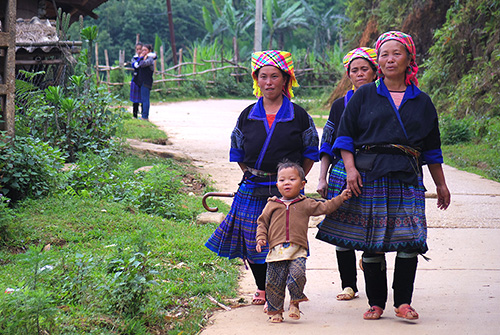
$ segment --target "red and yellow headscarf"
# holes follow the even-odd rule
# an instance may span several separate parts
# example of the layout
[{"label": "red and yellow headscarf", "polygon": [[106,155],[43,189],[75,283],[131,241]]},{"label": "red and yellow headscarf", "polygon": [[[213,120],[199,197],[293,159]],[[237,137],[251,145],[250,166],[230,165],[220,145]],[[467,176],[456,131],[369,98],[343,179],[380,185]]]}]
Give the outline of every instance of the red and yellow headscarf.
[{"label": "red and yellow headscarf", "polygon": [[377,54],[375,50],[371,48],[364,47],[360,47],[350,51],[344,56],[343,60],[343,64],[345,68],[347,73],[348,73],[350,63],[355,59],[359,58],[363,58],[367,60],[375,66],[375,68],[378,68],[377,58]]},{"label": "red and yellow headscarf", "polygon": [[263,95],[258,85],[256,71],[265,66],[274,66],[288,74],[290,78],[286,87],[283,88],[283,94],[289,98],[294,98],[292,87],[298,87],[299,85],[295,77],[292,56],[290,52],[275,50],[265,50],[267,51],[256,52],[252,54],[251,65],[252,65],[253,89],[253,94],[258,98]]},{"label": "red and yellow headscarf", "polygon": [[[411,36],[402,32],[398,31],[390,31],[380,35],[376,43],[376,50],[378,55],[381,45],[390,40],[395,40],[403,44],[409,53],[410,55],[410,63],[409,68],[406,74],[405,84],[410,85],[412,81],[418,87],[418,81],[416,76],[418,71],[418,67],[416,63],[416,50],[415,45]],[[379,69],[379,76],[383,76],[383,74]]]}]

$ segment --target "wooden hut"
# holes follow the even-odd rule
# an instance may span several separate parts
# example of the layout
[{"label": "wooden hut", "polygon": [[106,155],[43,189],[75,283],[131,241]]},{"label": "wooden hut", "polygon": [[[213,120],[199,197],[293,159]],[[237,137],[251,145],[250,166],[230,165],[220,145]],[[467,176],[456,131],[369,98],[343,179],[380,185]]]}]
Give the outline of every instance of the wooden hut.
[{"label": "wooden hut", "polygon": [[7,130],[8,135],[14,136],[14,106],[15,79],[19,74],[20,69],[32,72],[43,70],[46,74],[35,83],[42,88],[51,85],[58,85],[63,83],[67,61],[72,59],[73,54],[79,52],[81,42],[61,40],[55,26],[59,8],[65,13],[70,14],[70,23],[77,21],[82,16],[99,17],[92,11],[107,0],[0,0],[0,130]]}]

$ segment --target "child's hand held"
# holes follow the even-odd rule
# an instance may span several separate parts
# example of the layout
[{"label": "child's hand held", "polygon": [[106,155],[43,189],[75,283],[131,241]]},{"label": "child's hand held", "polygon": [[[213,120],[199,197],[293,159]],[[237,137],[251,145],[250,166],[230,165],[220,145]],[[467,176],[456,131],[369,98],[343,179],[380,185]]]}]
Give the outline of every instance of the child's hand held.
[{"label": "child's hand held", "polygon": [[258,239],[256,247],[256,251],[260,253],[262,250],[262,246],[265,246],[266,244],[266,240],[261,240],[263,239],[259,240]]},{"label": "child's hand held", "polygon": [[350,199],[352,196],[352,191],[349,189],[345,189],[344,191],[343,189],[342,196],[344,201]]}]

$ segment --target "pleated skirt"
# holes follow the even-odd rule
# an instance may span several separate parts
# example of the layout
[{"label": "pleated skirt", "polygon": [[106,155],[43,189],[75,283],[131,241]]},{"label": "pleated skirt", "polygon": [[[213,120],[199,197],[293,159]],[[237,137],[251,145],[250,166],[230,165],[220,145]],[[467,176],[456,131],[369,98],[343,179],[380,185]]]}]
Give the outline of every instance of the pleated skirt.
[{"label": "pleated skirt", "polygon": [[[383,177],[367,183],[364,173],[360,171],[363,181],[362,193],[358,197],[354,196],[343,204],[338,210],[327,216],[318,226],[317,238],[328,243],[347,248],[372,252],[407,251],[417,251],[424,254],[428,249],[426,241],[427,235],[427,229],[425,213],[425,189],[420,175],[418,185],[405,184],[398,179],[387,177]],[[328,197],[330,198],[339,195],[346,186],[346,173],[342,159],[332,168],[330,175]]]},{"label": "pleated skirt", "polygon": [[137,85],[136,85],[134,81],[131,81],[130,88],[130,101],[134,103],[139,103],[143,102],[141,100],[140,87]]}]

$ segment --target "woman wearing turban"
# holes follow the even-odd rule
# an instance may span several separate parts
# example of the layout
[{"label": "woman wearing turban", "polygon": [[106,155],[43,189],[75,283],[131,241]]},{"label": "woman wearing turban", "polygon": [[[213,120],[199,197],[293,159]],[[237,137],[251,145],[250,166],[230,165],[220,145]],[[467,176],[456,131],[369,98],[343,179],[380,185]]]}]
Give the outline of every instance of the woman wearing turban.
[{"label": "woman wearing turban", "polygon": [[443,161],[441,152],[437,113],[429,96],[418,89],[416,55],[415,46],[410,35],[397,31],[391,31],[381,35],[376,42],[377,59],[379,66],[379,79],[358,89],[348,103],[341,118],[333,148],[334,153],[340,151],[347,175],[335,175],[332,183],[336,185],[332,196],[337,196],[345,187],[353,191],[353,197],[320,225],[318,239],[346,248],[363,250],[362,263],[369,306],[363,317],[368,320],[379,319],[385,308],[388,292],[387,286],[385,252],[397,252],[393,279],[394,303],[396,316],[412,320],[418,318],[418,314],[411,306],[418,254],[423,254],[429,249],[426,242],[427,230],[425,211],[425,191],[422,178],[422,166],[426,163],[437,189],[437,207],[444,210],[450,205],[450,193],[447,187],[441,165]]},{"label": "woman wearing turban", "polygon": [[[345,96],[334,101],[331,107],[329,118],[323,130],[321,145],[320,149],[321,165],[319,180],[317,191],[323,198],[331,199],[336,185],[327,183],[326,177],[329,167],[332,166],[330,173],[330,182],[336,180],[334,176],[340,174],[345,177],[345,170],[344,165],[340,158],[332,150],[338,126],[345,107],[355,91],[365,84],[373,82],[377,77],[377,66],[376,53],[374,49],[363,47],[359,47],[348,52],[343,59],[343,63],[347,74],[353,86],[352,90],[348,91]],[[354,249],[346,248],[337,246],[336,250],[337,262],[341,280],[342,291],[337,296],[337,300],[350,300],[358,296],[357,281],[356,258]],[[328,215],[325,220],[329,220]]]},{"label": "woman wearing turban", "polygon": [[265,304],[265,281],[267,268],[265,261],[268,251],[266,246],[260,253],[256,251],[256,236],[257,220],[266,204],[268,197],[279,194],[276,185],[277,164],[284,160],[299,163],[307,174],[315,161],[319,161],[318,136],[313,120],[304,109],[290,101],[293,96],[292,87],[297,87],[291,53],[284,51],[268,50],[252,54],[252,71],[254,94],[259,100],[243,110],[231,135],[230,161],[238,163],[243,173],[243,177],[228,214],[206,243],[207,247],[222,257],[239,258],[248,261],[256,282],[257,290],[253,298],[253,304]]}]

